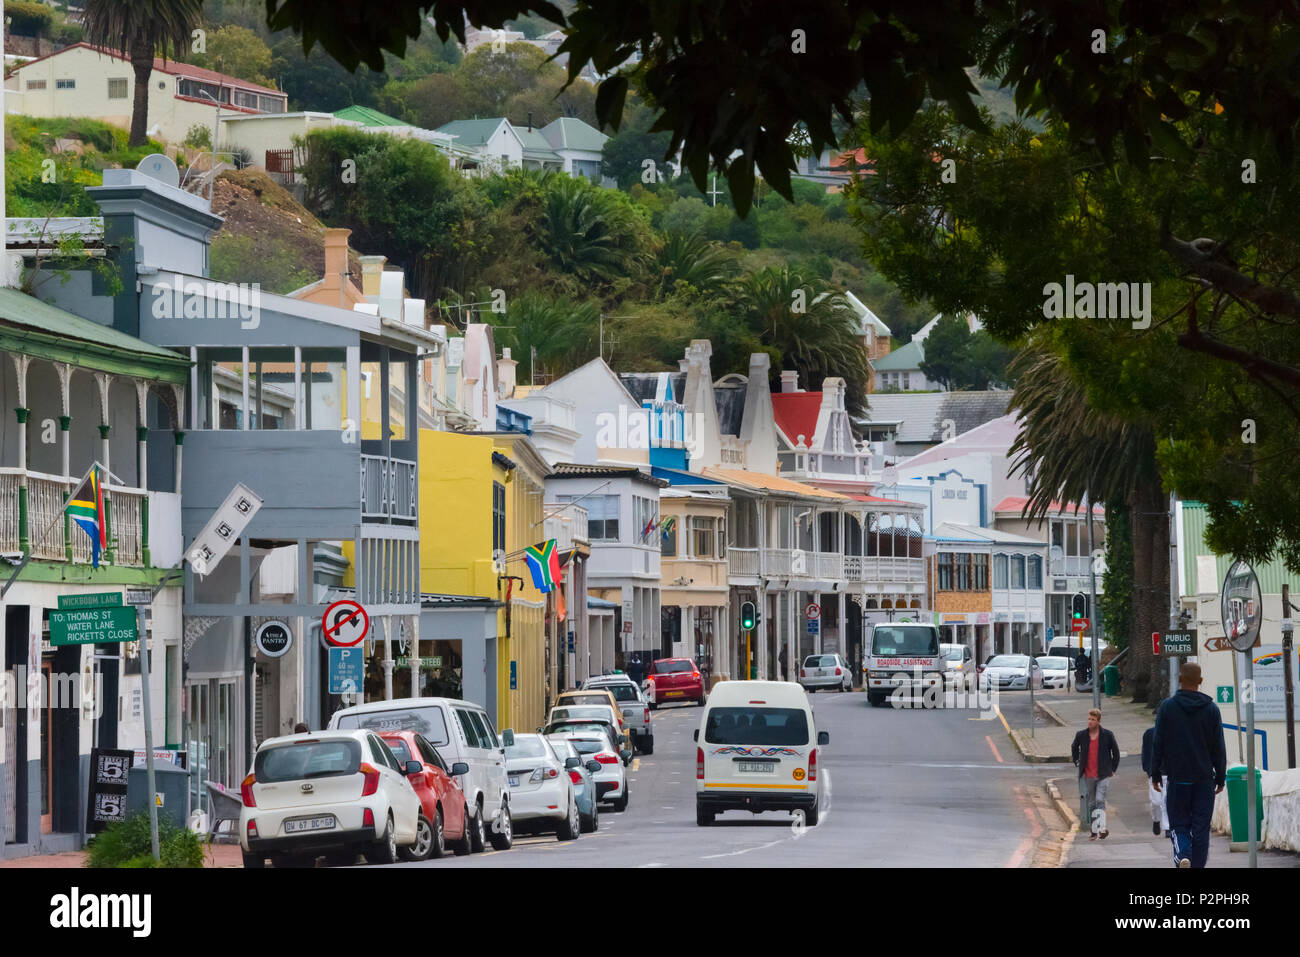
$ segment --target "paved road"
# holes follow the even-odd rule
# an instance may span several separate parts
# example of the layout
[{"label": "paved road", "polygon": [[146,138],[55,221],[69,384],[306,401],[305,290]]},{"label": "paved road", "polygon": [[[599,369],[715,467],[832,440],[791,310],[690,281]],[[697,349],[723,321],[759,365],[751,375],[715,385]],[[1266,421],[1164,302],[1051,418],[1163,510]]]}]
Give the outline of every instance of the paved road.
[{"label": "paved road", "polygon": [[[695,730],[702,714],[699,706],[671,706],[655,711],[656,753],[637,758],[631,770],[630,807],[621,814],[602,806],[599,832],[561,843],[552,836],[518,837],[513,850],[442,859],[405,867],[548,867],[873,866],[1030,866],[1038,838],[1058,823],[1035,801],[1045,778],[1061,775],[1060,766],[1026,765],[1012,748],[1001,720],[995,714],[983,721],[974,710],[899,710],[870,707],[864,693],[820,693],[812,697],[818,728],[830,732],[831,744],[819,752],[819,764],[827,776],[828,794],[819,825],[796,835],[790,813],[725,812],[710,829],[696,826],[694,812]],[[1028,696],[1022,692],[1001,695],[1000,708],[1011,726],[1028,727]]]}]

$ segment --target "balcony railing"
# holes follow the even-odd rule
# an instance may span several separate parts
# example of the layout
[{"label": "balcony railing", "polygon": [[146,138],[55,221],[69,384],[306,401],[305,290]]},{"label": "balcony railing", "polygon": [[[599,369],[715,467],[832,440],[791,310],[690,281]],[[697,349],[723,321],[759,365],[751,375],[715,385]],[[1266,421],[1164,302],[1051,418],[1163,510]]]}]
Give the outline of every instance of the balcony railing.
[{"label": "balcony railing", "polygon": [[[576,505],[564,505],[563,510],[545,518],[544,533],[546,538],[556,540],[558,550],[563,552],[572,548],[577,540],[587,543],[588,527],[588,511],[584,507]],[[549,503],[545,507],[549,510],[557,507]]]},{"label": "balcony railing", "polygon": [[1088,575],[1090,567],[1090,558],[1086,556],[1068,556],[1058,559],[1049,560],[1049,575],[1059,577]]},{"label": "balcony railing", "polygon": [[736,576],[757,577],[759,573],[759,553],[757,548],[738,548],[734,546],[729,546],[728,551],[729,573]]},{"label": "balcony railing", "polygon": [[418,503],[417,465],[413,461],[362,454],[361,459],[361,508],[363,521],[391,521],[396,523],[413,524],[417,521]]},{"label": "balcony railing", "polygon": [[[62,514],[65,499],[77,479],[65,480],[60,476],[27,471],[27,530],[32,559],[90,564],[92,552],[90,537]],[[135,566],[145,565],[147,541],[147,494],[145,490],[106,485],[106,510],[108,517],[109,545],[113,564]],[[20,469],[0,468],[0,552],[16,553],[21,550],[22,529],[19,505]]]},{"label": "balcony railing", "polygon": [[924,558],[913,558],[882,556],[845,556],[845,579],[852,582],[875,583],[924,583],[926,579],[925,562]]}]

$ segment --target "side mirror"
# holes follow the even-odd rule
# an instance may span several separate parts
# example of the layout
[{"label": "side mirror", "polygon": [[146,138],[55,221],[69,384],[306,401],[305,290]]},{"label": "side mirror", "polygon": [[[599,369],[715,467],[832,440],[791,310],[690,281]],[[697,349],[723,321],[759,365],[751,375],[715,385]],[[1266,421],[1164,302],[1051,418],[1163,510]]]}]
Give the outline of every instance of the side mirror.
[{"label": "side mirror", "polygon": [[405,775],[409,776],[421,773],[423,772],[423,765],[420,761],[410,760],[405,763],[404,771]]},{"label": "side mirror", "polygon": [[594,760],[590,760],[586,762],[585,766],[590,773],[598,773],[601,769],[600,763]]},{"label": "side mirror", "polygon": [[540,734],[544,733],[543,729],[544,728],[540,726],[536,728],[536,733]]},{"label": "side mirror", "polygon": [[454,777],[469,774],[470,768],[468,764],[464,762],[456,762],[452,764],[450,771],[450,775]]},{"label": "side mirror", "polygon": [[693,731],[693,740],[698,742],[699,738],[699,730],[698,728]]},{"label": "side mirror", "polygon": [[564,767],[567,771],[578,767],[582,764],[580,757],[572,756],[565,759]]},{"label": "side mirror", "polygon": [[633,754],[632,750],[624,749],[619,753],[625,767],[630,764]]},{"label": "side mirror", "polygon": [[825,731],[820,731],[817,740],[819,746],[829,745],[829,733]]},{"label": "side mirror", "polygon": [[507,729],[502,732],[502,740],[505,747],[509,748],[515,746],[515,736],[512,729]]}]

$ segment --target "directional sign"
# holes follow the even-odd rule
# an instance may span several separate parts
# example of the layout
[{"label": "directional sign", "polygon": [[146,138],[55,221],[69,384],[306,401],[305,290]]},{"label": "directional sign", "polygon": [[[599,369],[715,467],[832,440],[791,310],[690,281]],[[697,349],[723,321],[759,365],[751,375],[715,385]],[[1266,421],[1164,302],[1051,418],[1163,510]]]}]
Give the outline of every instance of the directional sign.
[{"label": "directional sign", "polygon": [[810,602],[806,606],[804,610],[805,618],[809,621],[819,620],[821,613],[821,609],[819,604]]},{"label": "directional sign", "polygon": [[339,647],[354,647],[364,639],[369,629],[369,617],[360,604],[353,600],[346,599],[335,602],[328,607],[323,617],[323,632],[326,639],[330,644]]},{"label": "directional sign", "polygon": [[1220,704],[1230,704],[1234,703],[1234,687],[1231,685],[1217,685],[1216,702]]},{"label": "directional sign", "polygon": [[200,575],[209,574],[229,551],[264,502],[261,498],[241,483],[237,483],[220,507],[219,506],[191,545],[185,556],[193,568]]},{"label": "directional sign", "polygon": [[360,649],[352,648],[330,647],[328,653],[329,694],[356,694],[361,692],[364,680],[364,654]]},{"label": "directional sign", "polygon": [[1160,647],[1156,654],[1165,657],[1193,656],[1197,654],[1197,632],[1194,628],[1190,630],[1171,631],[1164,633],[1161,637]]},{"label": "directional sign", "polygon": [[[1232,651],[1236,650],[1228,638],[1221,636],[1207,638],[1203,644],[1207,652]],[[1261,647],[1262,641],[1258,635],[1253,647]]]},{"label": "directional sign", "polygon": [[259,626],[256,635],[256,644],[259,651],[267,657],[278,658],[286,654],[292,644],[292,633],[289,627],[284,621],[267,621]]},{"label": "directional sign", "polygon": [[1086,618],[1076,618],[1071,620],[1071,629],[1075,632],[1082,632],[1087,631],[1090,625],[1090,619]]},{"label": "directional sign", "polygon": [[50,643],[54,646],[63,646],[96,643],[109,643],[132,642],[137,640],[137,613],[135,608],[120,606],[106,606],[97,608],[92,608],[49,610]]}]

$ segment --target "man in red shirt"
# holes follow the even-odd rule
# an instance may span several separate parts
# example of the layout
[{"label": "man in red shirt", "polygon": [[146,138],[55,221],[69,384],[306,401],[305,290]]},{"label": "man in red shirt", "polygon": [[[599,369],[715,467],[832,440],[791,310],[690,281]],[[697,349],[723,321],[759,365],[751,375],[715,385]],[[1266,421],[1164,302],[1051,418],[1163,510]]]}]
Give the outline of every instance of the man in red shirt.
[{"label": "man in red shirt", "polygon": [[1072,760],[1079,772],[1079,790],[1082,808],[1090,824],[1091,840],[1105,839],[1109,833],[1106,825],[1105,800],[1111,779],[1119,765],[1120,753],[1114,734],[1100,725],[1101,712],[1097,709],[1090,709],[1087,728],[1078,732],[1073,740],[1071,750]]}]

